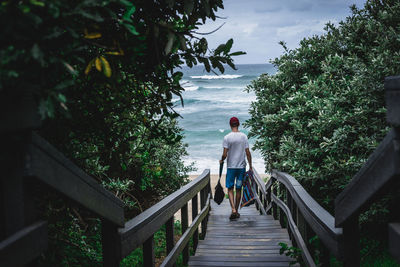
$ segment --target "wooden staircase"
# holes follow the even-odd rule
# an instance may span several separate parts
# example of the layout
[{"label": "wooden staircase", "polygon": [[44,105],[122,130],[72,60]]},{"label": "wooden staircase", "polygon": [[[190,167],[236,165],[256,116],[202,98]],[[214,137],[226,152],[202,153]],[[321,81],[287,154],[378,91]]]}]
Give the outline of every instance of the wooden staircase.
[{"label": "wooden staircase", "polygon": [[282,242],[291,246],[291,242],[287,230],[282,228],[277,220],[274,220],[272,216],[268,215],[261,215],[254,205],[240,209],[241,218],[230,222],[229,217],[231,210],[229,200],[225,199],[219,206],[213,201],[211,201],[211,209],[207,227],[207,233],[205,239],[200,241],[196,251],[195,255],[190,257],[188,266],[288,266],[292,259],[284,255],[279,254],[280,247],[279,243]]}]

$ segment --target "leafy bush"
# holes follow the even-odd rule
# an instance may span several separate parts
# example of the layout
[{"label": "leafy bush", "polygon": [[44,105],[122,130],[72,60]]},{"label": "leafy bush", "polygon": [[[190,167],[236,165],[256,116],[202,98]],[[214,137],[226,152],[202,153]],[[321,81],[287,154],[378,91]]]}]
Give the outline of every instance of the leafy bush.
[{"label": "leafy bush", "polygon": [[[303,39],[297,49],[289,50],[282,41],[285,53],[273,61],[278,70],[276,76],[262,75],[247,88],[255,92],[257,99],[250,108],[251,118],[246,124],[251,127],[250,135],[258,138],[254,146],[261,151],[269,169],[275,168],[293,174],[309,192],[315,198],[332,212],[334,199],[363,164],[382,139],[388,130],[385,119],[384,95],[383,91],[384,77],[398,74],[400,70],[400,42],[398,38],[400,31],[400,2],[391,0],[381,1],[368,0],[362,10],[352,6],[352,15],[337,25],[327,24],[323,35]],[[376,215],[382,215],[382,211],[379,207],[374,209]]]},{"label": "leafy bush", "polygon": [[[24,0],[20,1],[3,1],[0,5],[0,98],[11,100],[32,94],[37,104],[37,109],[44,121],[39,133],[104,186],[126,203],[126,219],[131,218],[183,185],[192,166],[184,166],[182,159],[186,152],[186,147],[182,140],[182,131],[176,123],[177,114],[174,110],[173,96],[180,97],[183,90],[179,82],[183,74],[177,70],[185,63],[190,66],[202,63],[208,73],[216,68],[223,72],[225,63],[235,69],[232,58],[244,52],[230,52],[233,44],[232,39],[214,49],[209,48],[206,38],[197,37],[195,30],[208,19],[216,19],[215,12],[223,7],[222,0],[170,0],[166,1],[90,0]],[[87,265],[101,261],[98,230],[100,226],[98,220],[72,204],[61,200],[46,188],[45,198],[41,204],[44,215],[49,222],[50,250],[43,257],[43,262],[49,265]],[[54,208],[55,203],[63,207],[59,210]]]}]

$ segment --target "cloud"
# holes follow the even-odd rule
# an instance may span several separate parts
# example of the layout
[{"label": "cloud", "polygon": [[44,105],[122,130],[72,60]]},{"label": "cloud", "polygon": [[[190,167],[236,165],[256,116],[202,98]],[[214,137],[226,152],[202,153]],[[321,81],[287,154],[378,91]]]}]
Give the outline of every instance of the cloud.
[{"label": "cloud", "polygon": [[328,22],[334,23],[338,22],[335,20],[311,20],[307,21],[302,21],[294,25],[281,27],[277,28],[276,32],[278,36],[281,36],[289,38],[290,37],[299,35],[304,33],[305,36],[308,36],[317,34],[321,34],[323,33],[323,29]]},{"label": "cloud", "polygon": [[359,8],[363,6],[366,0],[271,0],[267,1],[263,0],[227,0],[224,2],[225,8],[217,13],[220,17],[227,17],[227,19],[208,22],[200,28],[199,32],[208,32],[213,30],[224,22],[226,23],[222,28],[215,33],[207,36],[208,41],[211,48],[225,42],[230,38],[234,39],[233,51],[243,50],[248,54],[236,58],[235,62],[240,64],[253,63],[267,63],[269,59],[277,58],[283,51],[278,41],[285,41],[290,49],[295,49],[303,38],[323,33],[325,24],[330,21],[336,24],[350,14],[349,6],[356,3]]}]

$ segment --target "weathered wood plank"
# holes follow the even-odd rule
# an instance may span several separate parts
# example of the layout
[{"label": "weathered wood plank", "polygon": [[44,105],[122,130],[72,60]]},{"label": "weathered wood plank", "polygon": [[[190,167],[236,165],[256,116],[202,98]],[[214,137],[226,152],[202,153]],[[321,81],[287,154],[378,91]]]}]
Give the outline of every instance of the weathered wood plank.
[{"label": "weathered wood plank", "polygon": [[217,262],[224,262],[228,261],[241,262],[288,262],[292,259],[284,255],[270,255],[257,257],[249,256],[236,256],[232,255],[230,256],[195,256],[191,257],[191,262],[196,261]]},{"label": "weathered wood plank", "polygon": [[234,245],[230,244],[221,245],[203,244],[203,241],[200,241],[198,248],[199,249],[214,249],[218,250],[219,249],[230,250],[234,251],[243,249],[243,248],[251,250],[261,250],[268,249],[266,250],[274,249],[278,249],[282,248],[278,245],[257,246],[253,246],[251,245],[245,246],[241,244]]},{"label": "weathered wood plank", "polygon": [[[206,266],[233,267],[239,266],[242,267],[251,267],[255,266],[260,267],[268,267],[272,266],[275,267],[279,267],[283,266],[287,267],[289,266],[289,262],[246,262],[244,265],[243,262],[235,262],[231,261],[219,262],[211,262],[196,261],[192,262],[189,262],[189,266],[193,267],[202,266],[202,267]],[[291,265],[295,267],[300,265]]]},{"label": "weathered wood plank", "polygon": [[29,226],[24,228],[5,239],[0,242],[0,266],[20,266],[29,263],[47,249],[48,244],[47,229],[47,222],[41,221],[33,224]]},{"label": "weathered wood plank", "polygon": [[240,250],[227,251],[225,250],[218,250],[202,249],[195,252],[197,256],[203,255],[228,256],[232,255],[241,256],[263,256],[267,254],[273,254],[278,255],[279,253],[279,249],[269,250],[246,250],[243,248]]},{"label": "weathered wood plank", "polygon": [[275,238],[271,238],[267,240],[256,240],[250,239],[240,240],[240,244],[239,244],[238,240],[231,240],[231,242],[229,242],[229,239],[225,239],[225,240],[216,238],[218,239],[208,239],[202,244],[217,245],[222,245],[227,244],[228,241],[231,246],[232,245],[236,245],[241,246],[243,245],[248,246],[264,246],[275,245],[279,245],[280,242],[289,243],[290,243],[290,240],[288,239]]},{"label": "weathered wood plank", "polygon": [[230,213],[230,205],[218,206],[213,203],[209,219],[206,239],[199,242],[195,256],[190,257],[188,266],[281,266],[279,263],[284,263],[282,266],[288,266],[291,259],[279,253],[281,242],[291,245],[287,231],[279,226],[279,222],[273,220],[272,216],[259,214],[254,206],[246,208],[247,213],[252,215],[243,215],[238,219],[234,221],[230,221],[228,217]]},{"label": "weathered wood plank", "polygon": [[89,210],[118,225],[123,226],[125,222],[124,217],[124,205],[122,201],[103,187],[81,169],[69,160],[46,141],[38,135],[32,134],[32,144],[30,145],[27,160],[26,176],[35,177],[45,183],[54,188],[61,193],[80,204]]},{"label": "weathered wood plank", "polygon": [[[246,262],[245,265],[241,262],[228,262],[228,261],[221,263],[223,262],[199,262],[193,261],[195,262],[189,262],[189,266],[193,267],[216,266],[232,267],[236,267],[237,266],[242,267],[246,266],[247,267],[254,267],[252,266],[261,267],[279,267],[283,266],[288,267],[290,263],[286,262],[274,262],[270,263],[266,262]],[[297,265],[292,265],[295,266],[299,266]]]}]

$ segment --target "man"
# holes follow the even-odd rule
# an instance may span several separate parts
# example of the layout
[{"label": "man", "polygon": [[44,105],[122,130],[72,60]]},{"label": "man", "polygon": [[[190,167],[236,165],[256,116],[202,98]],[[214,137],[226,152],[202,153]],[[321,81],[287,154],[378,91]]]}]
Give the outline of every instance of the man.
[{"label": "man", "polygon": [[[245,134],[239,131],[239,126],[240,124],[238,118],[232,117],[230,120],[231,132],[224,137],[223,144],[223,154],[219,164],[222,164],[227,157],[227,163],[226,186],[228,189],[228,194],[232,212],[230,216],[230,220],[238,219],[241,215],[238,213],[238,209],[241,197],[241,189],[244,176],[246,169],[246,165],[245,156],[246,154],[249,165],[249,169],[252,170],[252,160],[247,137]],[[234,191],[235,181],[236,183],[236,197],[234,197]]]}]

